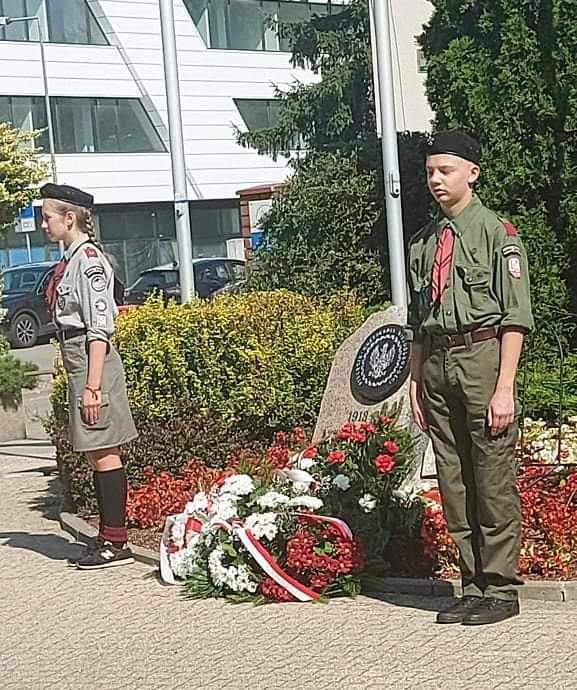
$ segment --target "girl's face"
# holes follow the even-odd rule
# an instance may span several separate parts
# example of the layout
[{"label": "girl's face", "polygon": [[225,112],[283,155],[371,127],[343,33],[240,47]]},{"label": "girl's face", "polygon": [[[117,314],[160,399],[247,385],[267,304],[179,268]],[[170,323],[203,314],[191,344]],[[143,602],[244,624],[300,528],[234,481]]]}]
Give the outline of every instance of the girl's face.
[{"label": "girl's face", "polygon": [[50,199],[43,200],[42,211],[42,228],[51,242],[58,242],[62,241],[66,243],[66,241],[75,226],[75,217],[73,211],[66,211],[63,215],[58,208],[58,203]]}]

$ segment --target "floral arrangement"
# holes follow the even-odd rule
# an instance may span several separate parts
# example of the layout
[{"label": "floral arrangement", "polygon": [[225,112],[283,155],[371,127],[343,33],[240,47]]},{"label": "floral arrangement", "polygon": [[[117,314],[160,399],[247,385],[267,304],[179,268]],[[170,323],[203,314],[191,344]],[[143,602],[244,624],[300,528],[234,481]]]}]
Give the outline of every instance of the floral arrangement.
[{"label": "floral arrangement", "polygon": [[233,602],[252,601],[256,603],[302,601],[312,601],[328,597],[348,595],[353,596],[360,592],[360,574],[364,566],[363,550],[344,521],[322,515],[323,500],[309,492],[315,480],[307,473],[293,469],[275,470],[272,466],[263,474],[261,465],[261,472],[234,474],[215,484],[209,492],[198,492],[182,514],[168,517],[161,547],[161,573],[165,581],[172,583],[178,578],[184,581],[186,595],[192,598],[222,597]]}]

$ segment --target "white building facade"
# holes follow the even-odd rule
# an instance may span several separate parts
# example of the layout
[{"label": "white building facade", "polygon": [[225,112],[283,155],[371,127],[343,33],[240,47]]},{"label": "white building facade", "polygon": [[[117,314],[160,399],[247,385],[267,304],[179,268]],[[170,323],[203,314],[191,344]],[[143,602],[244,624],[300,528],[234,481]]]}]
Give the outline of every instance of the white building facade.
[{"label": "white building facade", "polygon": [[[129,282],[143,269],[175,257],[175,232],[171,202],[173,198],[158,0],[0,0],[0,17],[40,16],[45,40],[48,83],[54,129],[58,181],[83,188],[95,195],[99,238],[118,261],[120,275]],[[286,47],[266,21],[271,15],[289,21],[337,11],[344,0],[309,2],[302,0],[174,0],[182,113],[194,254],[198,256],[223,255],[228,239],[240,236],[238,190],[283,182],[287,175],[286,161],[274,160],[236,145],[234,126],[241,129],[271,126],[275,115],[275,86],[285,89],[297,80],[307,82],[313,75],[291,67]],[[0,28],[0,118],[22,128],[39,129],[47,127],[37,22],[18,22]],[[415,37],[428,17],[431,5],[425,0],[394,0],[397,108],[399,129],[427,129],[431,118],[425,97]],[[8,265],[55,256],[57,249],[46,247],[39,229],[26,239],[13,232],[0,245],[0,264]],[[49,142],[45,132],[38,143],[47,151]]]}]

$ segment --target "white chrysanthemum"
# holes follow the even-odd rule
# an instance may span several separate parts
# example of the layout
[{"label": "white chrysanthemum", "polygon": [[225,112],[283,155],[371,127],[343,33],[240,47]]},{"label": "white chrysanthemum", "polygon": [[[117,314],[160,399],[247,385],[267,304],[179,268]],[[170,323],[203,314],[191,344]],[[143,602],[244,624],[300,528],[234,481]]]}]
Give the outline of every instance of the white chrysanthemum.
[{"label": "white chrysanthemum", "polygon": [[334,486],[343,491],[345,491],[349,489],[351,485],[351,481],[349,477],[343,474],[339,474],[333,478],[332,482]]},{"label": "white chrysanthemum", "polygon": [[372,494],[366,493],[359,499],[358,503],[364,512],[369,513],[373,511],[376,507],[377,503],[376,499]]},{"label": "white chrysanthemum", "polygon": [[187,513],[191,514],[199,512],[203,512],[207,511],[209,499],[205,492],[200,491],[194,496],[192,501],[187,503],[185,510]]},{"label": "white chrysanthemum", "polygon": [[256,502],[261,508],[266,509],[266,508],[273,509],[288,503],[289,499],[287,496],[279,492],[274,491],[270,491],[265,494],[259,497]]},{"label": "white chrysanthemum", "polygon": [[259,539],[264,538],[271,541],[276,537],[278,530],[276,523],[277,513],[268,512],[266,513],[255,513],[249,516],[244,523],[246,528],[251,530],[258,540]]},{"label": "white chrysanthemum", "polygon": [[184,542],[185,534],[185,523],[180,521],[175,521],[172,525],[170,529],[170,535],[172,540],[175,545],[179,547],[183,546]]},{"label": "white chrysanthemum", "polygon": [[323,506],[323,502],[321,499],[311,496],[304,496],[296,496],[290,499],[289,505],[293,507],[299,507],[314,511],[319,509]]},{"label": "white chrysanthemum", "polygon": [[220,496],[214,501],[211,512],[212,518],[227,521],[232,519],[238,517],[238,509],[236,501],[236,497],[230,494],[226,494],[225,496]]},{"label": "white chrysanthemum", "polygon": [[229,493],[235,496],[244,496],[253,492],[255,488],[252,478],[248,475],[234,475],[229,477],[224,481],[219,493],[224,494]]},{"label": "white chrysanthemum", "polygon": [[216,548],[208,555],[208,566],[210,575],[213,582],[217,587],[223,586],[225,584],[227,575],[227,569],[223,566],[222,561],[224,554],[220,548]]}]

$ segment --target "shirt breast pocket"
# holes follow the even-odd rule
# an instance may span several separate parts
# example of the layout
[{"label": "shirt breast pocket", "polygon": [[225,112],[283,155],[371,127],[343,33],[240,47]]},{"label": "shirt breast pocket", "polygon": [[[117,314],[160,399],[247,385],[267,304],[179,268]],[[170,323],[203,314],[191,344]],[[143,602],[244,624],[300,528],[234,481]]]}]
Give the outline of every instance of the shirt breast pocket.
[{"label": "shirt breast pocket", "polygon": [[461,285],[466,298],[470,303],[471,308],[473,312],[483,311],[487,306],[487,302],[490,298],[490,290],[491,270],[487,267],[476,265],[462,265],[457,267],[457,272],[461,279]]},{"label": "shirt breast pocket", "polygon": [[56,300],[56,305],[59,311],[63,311],[70,300],[72,292],[72,285],[68,283],[64,283],[60,282],[57,287],[56,290],[57,295]]},{"label": "shirt breast pocket", "polygon": [[432,302],[432,291],[430,279],[422,279],[416,283],[413,292],[411,308],[413,319],[418,323],[423,322],[428,316],[431,310]]}]

